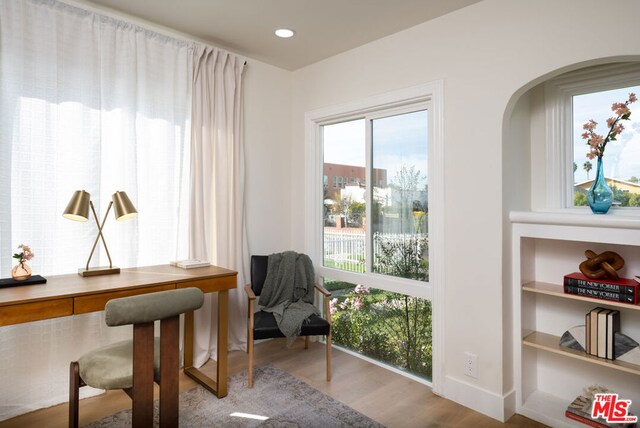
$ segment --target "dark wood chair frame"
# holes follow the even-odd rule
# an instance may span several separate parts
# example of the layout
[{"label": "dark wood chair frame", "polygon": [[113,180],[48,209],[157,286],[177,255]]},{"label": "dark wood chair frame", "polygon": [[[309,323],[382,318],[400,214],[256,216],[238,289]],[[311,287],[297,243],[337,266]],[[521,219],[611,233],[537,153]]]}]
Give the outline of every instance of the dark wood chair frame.
[{"label": "dark wood chair frame", "polygon": [[[123,390],[132,398],[132,427],[153,427],[153,395],[154,373],[154,322],[133,324],[133,387]],[[160,392],[159,405],[160,427],[178,427],[179,366],[179,315],[160,320]],[[80,377],[78,361],[73,361],[70,366],[69,428],[77,428],[79,421],[79,388],[86,385]]]}]

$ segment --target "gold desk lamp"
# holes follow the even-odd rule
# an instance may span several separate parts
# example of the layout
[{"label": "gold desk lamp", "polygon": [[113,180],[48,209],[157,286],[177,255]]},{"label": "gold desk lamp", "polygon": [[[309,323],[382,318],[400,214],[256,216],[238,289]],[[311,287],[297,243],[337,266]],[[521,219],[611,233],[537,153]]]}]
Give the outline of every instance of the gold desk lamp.
[{"label": "gold desk lamp", "polygon": [[[101,224],[100,223],[89,193],[83,190],[77,190],[73,195],[66,208],[63,213],[64,218],[76,221],[87,221],[89,217],[89,209],[90,207],[98,229],[98,234],[95,240],[85,268],[80,268],[77,273],[84,277],[120,273],[120,268],[113,267],[110,255],[102,231],[106,221],[108,213],[113,205],[115,217],[117,221],[126,220],[135,217],[138,213],[125,192],[119,191],[114,193],[108,207]],[[89,265],[99,239],[101,238],[109,261],[109,267],[103,267],[89,268]]]}]

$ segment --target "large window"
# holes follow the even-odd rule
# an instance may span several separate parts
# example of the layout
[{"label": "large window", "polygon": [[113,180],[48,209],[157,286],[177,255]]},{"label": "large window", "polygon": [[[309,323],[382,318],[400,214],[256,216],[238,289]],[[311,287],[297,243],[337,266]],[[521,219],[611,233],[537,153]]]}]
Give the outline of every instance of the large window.
[{"label": "large window", "polygon": [[[328,268],[358,273],[388,276],[424,282],[429,280],[428,241],[428,110],[417,107],[407,111],[379,112],[356,119],[322,125],[323,177],[331,172],[350,176],[342,181],[343,185],[330,191],[323,186],[323,265]],[[331,308],[334,343],[372,359],[428,380],[432,379],[432,341],[431,302],[427,299],[386,290],[381,279],[363,279],[357,284],[324,277],[325,286],[332,292]]]},{"label": "large window", "polygon": [[[420,379],[431,380],[435,392],[439,392],[440,347],[438,342],[441,313],[438,309],[444,295],[441,257],[443,249],[443,208],[442,187],[443,179],[441,82],[435,82],[307,114],[308,148],[311,155],[308,160],[307,243],[318,273],[332,294],[331,306],[335,344]],[[338,186],[322,186],[324,175]]]}]

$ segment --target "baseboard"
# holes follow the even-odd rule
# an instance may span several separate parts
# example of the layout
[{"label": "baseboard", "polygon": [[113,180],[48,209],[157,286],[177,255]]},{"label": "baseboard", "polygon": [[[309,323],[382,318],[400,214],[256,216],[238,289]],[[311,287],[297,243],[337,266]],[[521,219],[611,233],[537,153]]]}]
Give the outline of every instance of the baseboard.
[{"label": "baseboard", "polygon": [[507,420],[516,413],[516,392],[513,388],[509,393],[505,394],[504,399],[504,417],[503,422]]},{"label": "baseboard", "polygon": [[452,377],[446,375],[444,384],[443,395],[446,398],[502,422],[504,422],[515,413],[515,391],[513,390],[504,395],[497,394],[482,388]]}]

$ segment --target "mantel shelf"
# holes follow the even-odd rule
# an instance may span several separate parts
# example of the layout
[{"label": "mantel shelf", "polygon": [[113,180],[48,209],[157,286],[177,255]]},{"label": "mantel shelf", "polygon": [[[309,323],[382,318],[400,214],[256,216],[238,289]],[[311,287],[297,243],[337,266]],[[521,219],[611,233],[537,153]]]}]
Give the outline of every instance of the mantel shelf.
[{"label": "mantel shelf", "polygon": [[609,360],[590,355],[584,352],[560,346],[560,337],[542,332],[533,332],[523,339],[523,345],[572,358],[602,366],[640,376],[640,366],[627,362],[616,360]]},{"label": "mantel shelf", "polygon": [[602,306],[608,306],[640,311],[640,305],[636,305],[625,303],[605,300],[586,297],[569,294],[563,292],[563,287],[560,285],[542,282],[530,282],[522,286],[523,291],[531,292],[569,299],[593,303]]},{"label": "mantel shelf", "polygon": [[629,212],[603,215],[594,215],[585,209],[580,212],[572,211],[511,211],[509,216],[512,223],[524,223],[544,225],[579,226],[585,227],[635,229],[640,231],[640,210],[633,209]]}]

